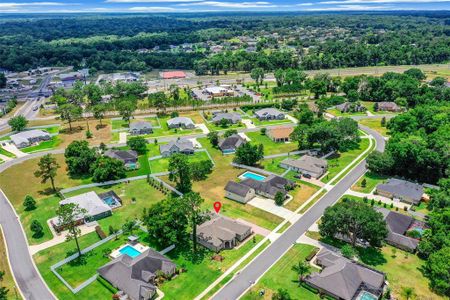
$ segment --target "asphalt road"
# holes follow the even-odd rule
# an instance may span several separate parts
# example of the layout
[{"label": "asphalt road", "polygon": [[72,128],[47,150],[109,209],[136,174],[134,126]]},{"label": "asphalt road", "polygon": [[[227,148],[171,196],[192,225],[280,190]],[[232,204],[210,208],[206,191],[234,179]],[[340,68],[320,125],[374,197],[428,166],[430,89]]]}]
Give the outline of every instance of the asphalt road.
[{"label": "asphalt road", "polygon": [[[8,250],[8,258],[17,284],[25,299],[30,300],[51,300],[55,298],[45,283],[40,276],[29,253],[27,241],[19,220],[13,208],[4,194],[0,189],[0,223],[2,226]],[[60,149],[53,151],[34,154],[6,162],[0,166],[0,173],[12,166],[29,159],[41,156],[47,153],[62,153]]]},{"label": "asphalt road", "polygon": [[[312,224],[322,216],[325,209],[329,206],[333,205],[366,171],[365,160],[363,160],[313,206],[296,222],[245,268],[215,295],[212,299],[217,300],[233,300],[238,298],[270,268],[296,241],[301,235],[305,233]],[[360,126],[363,129],[375,138],[377,143],[376,150],[380,151],[384,151],[385,141],[381,135],[374,131],[366,127]]]}]

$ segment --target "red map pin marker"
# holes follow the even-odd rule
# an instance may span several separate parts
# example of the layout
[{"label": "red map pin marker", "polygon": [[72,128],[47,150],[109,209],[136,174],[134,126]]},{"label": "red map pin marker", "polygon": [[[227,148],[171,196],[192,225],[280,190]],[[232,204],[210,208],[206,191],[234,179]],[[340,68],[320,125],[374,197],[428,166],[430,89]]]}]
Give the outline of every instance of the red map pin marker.
[{"label": "red map pin marker", "polygon": [[214,202],[213,206],[215,211],[217,212],[215,213],[219,213],[222,205],[222,203],[218,201],[216,202]]}]

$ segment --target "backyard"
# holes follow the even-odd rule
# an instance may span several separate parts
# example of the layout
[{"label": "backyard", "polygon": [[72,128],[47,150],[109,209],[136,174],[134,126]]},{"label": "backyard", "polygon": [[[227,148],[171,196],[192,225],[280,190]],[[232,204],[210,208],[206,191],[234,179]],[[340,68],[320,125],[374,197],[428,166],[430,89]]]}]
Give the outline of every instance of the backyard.
[{"label": "backyard", "polygon": [[[307,256],[314,250],[314,247],[306,244],[296,244],[284,254],[278,262],[269,269],[256,285],[249,290],[241,299],[246,300],[250,300],[263,299],[267,300],[272,299],[273,293],[280,289],[286,289],[293,300],[297,299],[300,300],[319,300],[320,296],[299,285],[298,280],[298,276],[292,269],[293,266],[299,262],[304,261]],[[258,292],[264,290],[264,296],[260,296]]]},{"label": "backyard", "polygon": [[[151,173],[156,173],[167,172],[168,170],[169,162],[170,158],[168,157],[161,157],[161,158],[149,160],[148,162],[149,162]],[[201,161],[210,160],[209,156],[208,155],[205,151],[198,151],[191,155],[187,155],[189,162],[197,162]]]},{"label": "backyard", "polygon": [[246,134],[250,139],[252,144],[262,144],[264,147],[264,156],[276,154],[286,153],[298,150],[298,146],[297,143],[293,142],[281,143],[277,143],[273,141],[268,137],[265,135],[263,135],[259,132],[247,132]]}]

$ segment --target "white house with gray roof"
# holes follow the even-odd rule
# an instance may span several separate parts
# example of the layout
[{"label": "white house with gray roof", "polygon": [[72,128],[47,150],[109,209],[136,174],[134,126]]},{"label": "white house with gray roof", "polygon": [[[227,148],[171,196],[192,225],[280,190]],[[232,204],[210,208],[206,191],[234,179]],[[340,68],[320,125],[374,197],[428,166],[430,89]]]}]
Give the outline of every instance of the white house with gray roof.
[{"label": "white house with gray roof", "polygon": [[424,194],[424,190],[422,185],[408,181],[394,178],[390,178],[387,182],[377,185],[376,190],[377,193],[382,196],[393,199],[397,199],[403,202],[416,205],[419,204]]},{"label": "white house with gray roof", "polygon": [[224,249],[232,249],[252,234],[252,228],[249,226],[232,219],[222,216],[212,216],[211,219],[197,226],[197,241],[205,247],[213,251],[218,252]]},{"label": "white house with gray roof", "polygon": [[246,185],[232,181],[229,181],[226,186],[225,189],[225,193],[226,191],[225,197],[239,202],[242,203],[246,203],[255,197],[255,190],[252,188]]},{"label": "white house with gray roof", "polygon": [[181,139],[177,140],[168,142],[170,143],[160,145],[160,152],[163,157],[167,157],[170,156],[175,153],[192,154],[196,151],[195,150],[193,143],[188,140]]},{"label": "white house with gray roof", "polygon": [[97,271],[99,275],[128,296],[123,299],[140,300],[147,300],[152,299],[156,294],[157,289],[156,284],[156,279],[159,272],[168,277],[172,276],[176,271],[176,265],[170,259],[150,248],[135,258],[134,259],[125,254],[122,255],[101,267]]},{"label": "white house with gray roof", "polygon": [[138,121],[130,124],[130,126],[129,131],[131,135],[136,135],[149,134],[153,132],[152,126],[149,122],[143,121]]},{"label": "white house with gray roof", "polygon": [[219,112],[213,114],[212,122],[216,124],[220,123],[223,120],[227,120],[229,123],[234,124],[241,122],[242,119],[240,114],[236,113],[227,113]]},{"label": "white house with gray roof", "polygon": [[304,174],[308,174],[314,178],[318,178],[325,174],[327,170],[328,165],[327,160],[307,155],[304,155],[298,159],[287,158],[280,162],[280,167],[300,173]]},{"label": "white house with gray roof", "polygon": [[264,108],[254,112],[254,116],[255,115],[257,119],[262,120],[281,120],[285,119],[285,114],[277,109],[275,108]]},{"label": "white house with gray roof", "polygon": [[42,130],[36,129],[32,129],[34,130],[28,130],[17,133],[10,136],[11,141],[12,141],[17,148],[22,148],[27,147],[40,142],[43,141],[49,140],[51,139],[51,135],[47,132]]},{"label": "white house with gray roof", "polygon": [[195,125],[191,118],[185,117],[174,117],[176,118],[169,119],[167,122],[168,127],[171,128],[180,128],[191,129],[195,128]]},{"label": "white house with gray roof", "polygon": [[305,282],[320,292],[341,300],[379,299],[382,295],[385,282],[385,274],[374,269],[369,268],[343,257],[339,254],[324,248],[316,255],[316,264],[322,268],[322,271],[313,273],[305,277]]}]

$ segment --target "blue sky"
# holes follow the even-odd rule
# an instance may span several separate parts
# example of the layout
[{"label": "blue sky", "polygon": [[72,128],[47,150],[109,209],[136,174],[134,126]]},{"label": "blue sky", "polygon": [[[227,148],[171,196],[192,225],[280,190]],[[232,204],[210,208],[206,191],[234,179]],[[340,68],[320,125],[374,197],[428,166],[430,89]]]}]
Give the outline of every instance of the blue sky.
[{"label": "blue sky", "polygon": [[91,12],[148,13],[176,12],[235,11],[264,11],[268,12],[279,11],[302,11],[306,12],[323,11],[369,11],[392,10],[450,10],[450,0],[51,0],[47,1],[13,0],[0,0],[0,13],[58,13]]}]

